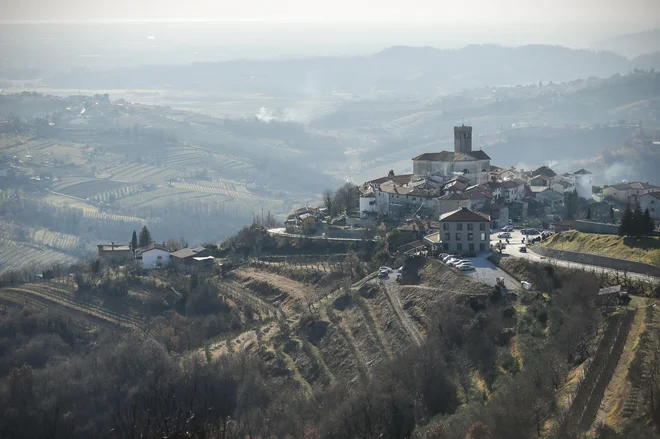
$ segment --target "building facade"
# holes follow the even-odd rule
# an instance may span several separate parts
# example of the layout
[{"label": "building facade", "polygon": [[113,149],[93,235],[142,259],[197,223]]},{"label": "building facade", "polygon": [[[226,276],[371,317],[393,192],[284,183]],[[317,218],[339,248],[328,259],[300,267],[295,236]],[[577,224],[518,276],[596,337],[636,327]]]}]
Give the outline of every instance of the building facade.
[{"label": "building facade", "polygon": [[112,242],[109,244],[105,244],[97,245],[99,261],[102,263],[114,263],[112,264],[124,263],[134,259],[134,255],[130,245],[119,245]]},{"label": "building facade", "polygon": [[648,208],[651,218],[656,221],[660,221],[660,190],[655,192],[650,192],[640,196],[639,199],[639,204],[643,212]]},{"label": "building facade", "polygon": [[462,254],[484,252],[490,250],[490,216],[466,208],[462,208],[457,210],[440,215],[440,236],[443,251]]},{"label": "building facade", "polygon": [[135,258],[143,269],[163,268],[169,266],[172,258],[171,253],[166,247],[157,244],[153,244],[145,248],[136,250]]},{"label": "building facade", "polygon": [[603,188],[603,196],[625,204],[629,203],[633,204],[638,202],[641,196],[648,193],[660,191],[660,187],[648,183],[638,182],[632,182],[630,183],[622,183],[613,185]]},{"label": "building facade", "polygon": [[417,178],[439,176],[445,181],[461,175],[467,178],[471,184],[480,184],[487,183],[490,179],[490,157],[482,150],[472,151],[472,127],[463,125],[454,127],[454,152],[444,151],[437,153],[426,153],[413,158],[413,175]]}]

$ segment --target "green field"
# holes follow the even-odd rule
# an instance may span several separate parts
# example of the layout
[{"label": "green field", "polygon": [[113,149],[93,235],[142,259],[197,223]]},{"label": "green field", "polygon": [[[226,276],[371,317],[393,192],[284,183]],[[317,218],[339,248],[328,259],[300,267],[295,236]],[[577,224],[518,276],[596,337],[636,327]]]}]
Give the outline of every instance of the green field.
[{"label": "green field", "polygon": [[574,231],[568,231],[554,235],[543,244],[548,247],[561,250],[586,253],[618,258],[647,263],[660,266],[660,238],[656,237],[638,238],[626,238],[614,235],[609,235],[591,234]]}]

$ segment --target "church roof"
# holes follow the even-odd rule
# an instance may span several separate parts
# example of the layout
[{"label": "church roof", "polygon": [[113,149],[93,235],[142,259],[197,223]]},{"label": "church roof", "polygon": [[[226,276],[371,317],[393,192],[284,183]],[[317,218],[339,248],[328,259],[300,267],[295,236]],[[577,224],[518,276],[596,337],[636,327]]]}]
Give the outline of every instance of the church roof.
[{"label": "church roof", "polygon": [[425,153],[413,158],[412,161],[427,161],[450,162],[462,160],[462,161],[479,160],[489,160],[491,159],[482,149],[465,153],[457,153],[448,151],[444,151],[433,153]]}]

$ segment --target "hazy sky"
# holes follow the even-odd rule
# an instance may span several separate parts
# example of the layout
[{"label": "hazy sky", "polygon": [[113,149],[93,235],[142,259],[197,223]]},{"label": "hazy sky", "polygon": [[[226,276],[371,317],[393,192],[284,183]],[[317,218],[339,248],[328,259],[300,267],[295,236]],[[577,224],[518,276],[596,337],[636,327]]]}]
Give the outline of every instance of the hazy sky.
[{"label": "hazy sky", "polygon": [[442,0],[233,0],[16,0],[0,0],[1,8],[0,21],[23,20],[133,20],[230,20],[353,21],[435,22],[451,24],[557,23],[610,23],[656,25],[660,19],[660,0]]}]

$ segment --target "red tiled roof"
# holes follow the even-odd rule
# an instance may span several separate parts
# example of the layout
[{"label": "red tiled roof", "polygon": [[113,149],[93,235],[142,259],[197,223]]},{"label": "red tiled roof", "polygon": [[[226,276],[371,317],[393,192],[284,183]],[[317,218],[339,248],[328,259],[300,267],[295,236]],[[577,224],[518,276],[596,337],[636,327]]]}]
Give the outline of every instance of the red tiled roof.
[{"label": "red tiled roof", "polygon": [[465,208],[462,208],[457,210],[443,214],[440,218],[441,222],[445,221],[456,222],[490,222],[490,216]]}]

